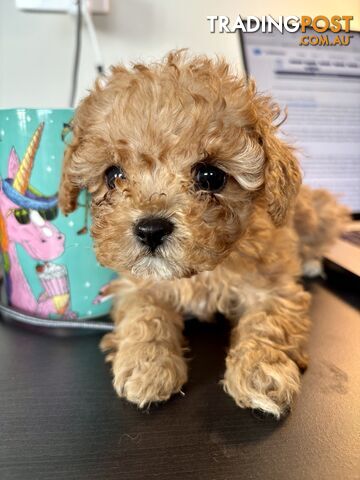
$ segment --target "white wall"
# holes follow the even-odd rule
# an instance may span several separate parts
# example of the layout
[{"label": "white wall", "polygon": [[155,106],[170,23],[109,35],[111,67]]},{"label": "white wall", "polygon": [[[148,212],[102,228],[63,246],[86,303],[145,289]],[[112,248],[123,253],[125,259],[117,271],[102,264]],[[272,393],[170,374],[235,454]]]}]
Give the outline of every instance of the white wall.
[{"label": "white wall", "polygon": [[[237,34],[210,34],[206,15],[227,15],[234,18],[238,15],[311,15],[354,15],[357,22],[353,26],[359,30],[360,8],[360,0],[344,0],[341,5],[335,0],[252,0],[248,2],[236,0],[111,0],[111,13],[106,16],[96,16],[95,21],[106,66],[117,62],[161,57],[168,50],[179,47],[188,47],[194,52],[211,54],[216,53],[223,54],[232,62],[240,63],[240,53]],[[0,107],[31,106],[63,107],[68,105],[74,46],[75,20],[66,15],[27,13],[16,11],[15,0],[0,0]],[[93,56],[86,33],[83,36],[83,44],[78,93],[78,98],[84,95],[94,79]]]}]

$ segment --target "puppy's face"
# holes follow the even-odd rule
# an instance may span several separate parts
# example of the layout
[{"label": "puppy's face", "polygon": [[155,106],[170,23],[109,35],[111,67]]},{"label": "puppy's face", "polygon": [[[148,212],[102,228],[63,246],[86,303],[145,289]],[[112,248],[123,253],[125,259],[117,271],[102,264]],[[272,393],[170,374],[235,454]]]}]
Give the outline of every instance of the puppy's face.
[{"label": "puppy's face", "polygon": [[[215,63],[205,58],[187,60],[177,53],[169,56],[166,62],[148,67],[136,66],[131,72],[121,67],[115,68],[105,87],[98,86],[80,105],[74,120],[74,140],[66,155],[59,203],[65,211],[71,211],[76,204],[75,200],[79,187],[87,187],[92,195],[93,235],[97,257],[102,264],[121,272],[128,271],[137,276],[169,279],[189,276],[205,270],[211,270],[225,258],[245,230],[256,198],[267,193],[264,189],[269,161],[264,135],[281,147],[286,148],[273,136],[271,124],[273,112],[267,102],[262,99],[256,100],[253,85],[245,83],[228,73],[228,67],[222,62]],[[289,199],[276,200],[282,193],[273,192],[269,202],[269,212],[277,222],[277,215],[283,216]],[[275,171],[286,177],[286,171],[282,166]]]}]

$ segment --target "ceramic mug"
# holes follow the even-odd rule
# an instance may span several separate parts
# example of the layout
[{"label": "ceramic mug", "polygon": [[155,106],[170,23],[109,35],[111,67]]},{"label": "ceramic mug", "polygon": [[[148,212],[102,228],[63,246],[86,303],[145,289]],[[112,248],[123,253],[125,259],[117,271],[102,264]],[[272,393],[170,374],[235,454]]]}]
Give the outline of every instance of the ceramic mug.
[{"label": "ceramic mug", "polygon": [[63,154],[71,133],[69,126],[73,113],[71,109],[19,109],[0,109],[0,241],[5,289],[1,303],[28,315],[55,320],[85,320],[106,315],[111,307],[111,301],[100,292],[106,292],[106,286],[115,276],[114,272],[100,266],[94,255],[89,230],[89,215],[87,194],[82,191],[75,212],[66,217],[59,212],[57,199]]}]

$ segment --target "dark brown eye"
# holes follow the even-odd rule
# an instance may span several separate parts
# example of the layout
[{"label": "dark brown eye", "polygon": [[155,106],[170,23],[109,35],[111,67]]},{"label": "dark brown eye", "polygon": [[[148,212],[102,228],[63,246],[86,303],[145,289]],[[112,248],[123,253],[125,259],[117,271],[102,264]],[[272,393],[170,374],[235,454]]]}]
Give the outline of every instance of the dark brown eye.
[{"label": "dark brown eye", "polygon": [[224,187],[226,183],[227,179],[227,174],[223,171],[217,167],[210,164],[203,163],[199,163],[194,170],[194,177],[197,189],[204,190],[210,192],[217,192],[221,191]]},{"label": "dark brown eye", "polygon": [[126,178],[124,171],[118,166],[111,166],[106,170],[104,175],[105,177],[106,183],[109,189],[114,189],[115,187],[115,183],[118,178],[125,180]]}]

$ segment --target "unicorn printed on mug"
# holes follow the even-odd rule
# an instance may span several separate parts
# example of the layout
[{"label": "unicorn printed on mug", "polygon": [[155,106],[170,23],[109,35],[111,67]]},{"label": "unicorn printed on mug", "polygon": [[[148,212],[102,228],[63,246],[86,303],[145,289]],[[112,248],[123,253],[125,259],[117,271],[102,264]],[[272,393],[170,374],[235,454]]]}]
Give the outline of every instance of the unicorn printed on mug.
[{"label": "unicorn printed on mug", "polygon": [[[45,196],[29,184],[31,175],[44,126],[42,122],[34,133],[23,158],[20,162],[14,146],[11,150],[8,160],[8,178],[0,180],[0,244],[3,257],[5,276],[5,284],[10,305],[23,311],[43,317],[61,316],[69,319],[78,317],[70,308],[70,293],[68,276],[66,267],[50,262],[63,254],[65,237],[51,222],[57,215],[57,195]],[[18,258],[17,245],[21,246],[31,258],[39,261],[36,267],[37,274],[44,291],[36,298],[26,278]]]}]

